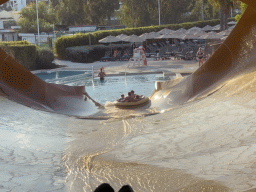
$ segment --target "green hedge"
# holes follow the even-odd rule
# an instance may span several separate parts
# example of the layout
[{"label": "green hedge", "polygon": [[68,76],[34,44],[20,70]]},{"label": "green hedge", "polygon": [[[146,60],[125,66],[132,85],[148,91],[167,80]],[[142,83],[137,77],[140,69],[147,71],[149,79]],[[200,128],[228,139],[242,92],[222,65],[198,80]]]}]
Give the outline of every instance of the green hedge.
[{"label": "green hedge", "polygon": [[[155,32],[159,31],[164,28],[167,28],[175,30],[182,28],[188,29],[195,26],[201,28],[207,25],[214,26],[220,23],[220,19],[214,19],[216,20],[211,20],[192,22],[185,23],[179,24],[172,24],[156,26],[152,26],[133,28],[129,28],[110,30],[106,30],[96,31],[90,34],[91,44],[92,45],[98,44],[98,41],[110,35],[115,36],[119,35],[120,34],[133,35],[131,34],[139,35],[143,34],[143,33],[155,31]],[[64,36],[57,38],[57,39],[54,46],[54,51],[58,56],[61,59],[66,59],[66,48],[70,47],[81,46],[89,45],[89,35],[87,32],[86,34],[82,33],[78,33],[72,36]],[[228,20],[230,21],[235,19],[233,18],[232,18]]]},{"label": "green hedge", "polygon": [[36,62],[38,55],[38,51],[36,46],[26,41],[3,41],[5,42],[0,42],[0,47],[1,47],[9,54],[18,61],[25,67],[29,69],[36,69]]},{"label": "green hedge", "polygon": [[36,67],[37,71],[39,69],[50,69],[58,67],[53,63],[52,63],[54,59],[54,55],[53,52],[47,49],[39,49],[38,52],[38,56],[36,62]]},{"label": "green hedge", "polygon": [[9,46],[13,53],[14,58],[18,61],[25,67],[29,69],[36,69],[36,64],[35,66],[37,59],[38,55],[38,51],[36,46],[34,45],[9,45]]},{"label": "green hedge", "polygon": [[33,45],[27,41],[0,41],[0,46],[3,45],[3,46],[14,45]]},{"label": "green hedge", "polygon": [[15,59],[20,62],[23,66],[30,70],[43,69],[56,68],[56,66],[51,62],[54,60],[54,56],[52,52],[48,50],[42,50],[38,47],[26,41],[3,41],[5,42],[0,42],[0,47],[2,48]]},{"label": "green hedge", "polygon": [[88,63],[96,61],[99,61],[101,58],[105,56],[105,52],[107,51],[111,51],[112,49],[112,55],[115,49],[120,51],[124,50],[131,49],[131,47],[130,45],[120,44],[112,44],[108,46],[102,45],[97,45],[85,46],[81,46],[71,47],[66,49],[66,59],[75,62]]}]

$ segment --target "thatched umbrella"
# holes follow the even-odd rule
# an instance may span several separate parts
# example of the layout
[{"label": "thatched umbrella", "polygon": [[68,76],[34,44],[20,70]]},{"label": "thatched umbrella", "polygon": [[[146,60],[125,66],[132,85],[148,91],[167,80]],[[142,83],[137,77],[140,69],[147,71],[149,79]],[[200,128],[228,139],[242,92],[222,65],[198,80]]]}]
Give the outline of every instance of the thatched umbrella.
[{"label": "thatched umbrella", "polygon": [[199,37],[198,39],[212,40],[216,40],[221,39],[221,36],[219,35],[215,32],[210,32],[206,34]]},{"label": "thatched umbrella", "polygon": [[220,24],[219,24],[215,26],[214,26],[211,31],[220,31]]},{"label": "thatched umbrella", "polygon": [[181,29],[176,30],[176,32],[180,32],[183,33],[187,32],[187,30],[183,28],[179,28]]},{"label": "thatched umbrella", "polygon": [[147,39],[152,39],[152,35],[149,34],[149,33],[145,33],[139,36],[140,37],[143,39],[144,39],[145,42]]},{"label": "thatched umbrella", "polygon": [[121,34],[117,36],[116,37],[122,40],[128,36],[128,35],[125,34]]},{"label": "thatched umbrella", "polygon": [[[111,36],[108,36],[98,41],[101,43],[110,43],[110,47],[111,45],[111,43],[116,42],[118,42],[122,40],[118,38],[110,35]],[[111,48],[111,55],[112,53],[112,46]]]},{"label": "thatched umbrella", "polygon": [[144,39],[138,36],[133,34],[133,35],[127,37],[123,39],[123,41],[132,42],[143,42],[144,40]]},{"label": "thatched umbrella", "polygon": [[98,41],[101,43],[110,43],[110,44],[114,42],[118,42],[121,41],[120,38],[118,38],[114,36],[110,36],[112,35],[108,36]]},{"label": "thatched umbrella", "polygon": [[211,31],[213,27],[209,25],[207,25],[201,29],[204,31]]},{"label": "thatched umbrella", "polygon": [[200,31],[202,31],[202,29],[198,27],[193,27],[189,29],[189,31],[188,29],[186,33],[189,34],[194,34]]},{"label": "thatched umbrella", "polygon": [[158,34],[162,35],[167,33],[171,33],[175,31],[167,28],[165,28],[163,29],[159,31],[158,30]]}]

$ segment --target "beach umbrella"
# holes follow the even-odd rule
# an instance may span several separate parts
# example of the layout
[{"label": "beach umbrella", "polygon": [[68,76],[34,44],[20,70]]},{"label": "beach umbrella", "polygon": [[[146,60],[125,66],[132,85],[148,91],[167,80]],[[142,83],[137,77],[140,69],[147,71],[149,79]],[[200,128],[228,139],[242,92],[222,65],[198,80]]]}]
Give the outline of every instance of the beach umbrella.
[{"label": "beach umbrella", "polygon": [[147,39],[152,39],[152,35],[149,34],[149,33],[145,33],[139,36],[140,37],[143,39],[144,39],[145,42]]},{"label": "beach umbrella", "polygon": [[[111,45],[111,43],[116,42],[118,42],[122,40],[118,38],[110,35],[111,36],[108,36],[98,41],[101,43],[110,43],[110,47]],[[112,53],[112,46],[111,48],[111,55]]]},{"label": "beach umbrella", "polygon": [[158,39],[167,39],[172,38],[174,37],[170,34],[165,34],[161,35],[155,38]]},{"label": "beach umbrella", "polygon": [[174,32],[174,31],[170,29],[165,28],[163,29],[159,31],[158,30],[158,34],[162,35],[167,33],[171,33]]},{"label": "beach umbrella", "polygon": [[133,34],[133,35],[127,37],[123,39],[123,41],[132,42],[143,42],[144,40],[144,39],[138,36]]},{"label": "beach umbrella", "polygon": [[110,36],[112,35],[108,36],[98,41],[101,43],[110,43],[117,42],[121,41],[120,38],[118,38],[114,36]]},{"label": "beach umbrella", "polygon": [[189,31],[188,29],[186,33],[189,34],[194,34],[202,30],[203,29],[196,27],[192,27],[194,28],[190,28]]},{"label": "beach umbrella", "polygon": [[231,21],[226,24],[231,25],[236,25],[238,23],[234,21]]},{"label": "beach umbrella", "polygon": [[219,24],[215,26],[214,26],[211,31],[220,31],[220,24]]},{"label": "beach umbrella", "polygon": [[183,33],[187,32],[187,30],[183,28],[179,28],[181,29],[176,30],[176,32],[180,32]]},{"label": "beach umbrella", "polygon": [[222,37],[227,36],[232,32],[229,30],[225,30],[223,31],[222,31],[218,33],[217,34]]},{"label": "beach umbrella", "polygon": [[117,36],[116,37],[122,40],[128,36],[128,35],[125,34],[121,34]]},{"label": "beach umbrella", "polygon": [[151,37],[151,39],[154,39],[160,36],[160,34],[156,32],[150,32],[149,34]]},{"label": "beach umbrella", "polygon": [[198,39],[203,39],[208,40],[213,39],[211,40],[215,39],[213,40],[221,39],[221,36],[219,35],[215,32],[210,32],[206,34],[199,37]]},{"label": "beach umbrella", "polygon": [[129,36],[125,34],[121,34],[115,37],[120,38],[118,39],[122,40],[122,50],[123,48],[123,39]]},{"label": "beach umbrella", "polygon": [[194,33],[189,33],[185,34],[180,38],[182,39],[199,39],[200,36],[207,34],[206,32],[202,31],[198,31]]},{"label": "beach umbrella", "polygon": [[170,38],[175,39],[180,39],[186,34],[183,32],[176,31],[170,34]]},{"label": "beach umbrella", "polygon": [[204,31],[211,31],[213,27],[209,25],[207,25],[201,29]]}]

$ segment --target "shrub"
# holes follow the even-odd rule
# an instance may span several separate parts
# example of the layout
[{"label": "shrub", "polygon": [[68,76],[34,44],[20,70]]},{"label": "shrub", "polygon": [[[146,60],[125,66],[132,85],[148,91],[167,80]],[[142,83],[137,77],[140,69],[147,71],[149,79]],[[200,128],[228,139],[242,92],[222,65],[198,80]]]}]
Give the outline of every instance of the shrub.
[{"label": "shrub", "polygon": [[54,59],[54,55],[50,50],[44,49],[43,50],[39,50],[38,52],[38,56],[36,62],[36,69],[47,69],[56,68],[56,65],[53,63],[52,62]]}]

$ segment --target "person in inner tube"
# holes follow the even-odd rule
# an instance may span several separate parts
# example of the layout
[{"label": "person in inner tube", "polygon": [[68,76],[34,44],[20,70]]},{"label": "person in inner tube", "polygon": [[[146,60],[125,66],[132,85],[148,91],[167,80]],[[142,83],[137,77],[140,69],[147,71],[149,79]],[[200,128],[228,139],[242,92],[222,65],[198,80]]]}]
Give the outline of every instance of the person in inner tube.
[{"label": "person in inner tube", "polygon": [[132,93],[130,92],[128,92],[128,96],[125,98],[125,102],[132,102],[139,101],[133,97],[132,98]]},{"label": "person in inner tube", "polygon": [[120,99],[117,100],[120,102],[124,102],[125,100],[124,94],[122,94]]}]

